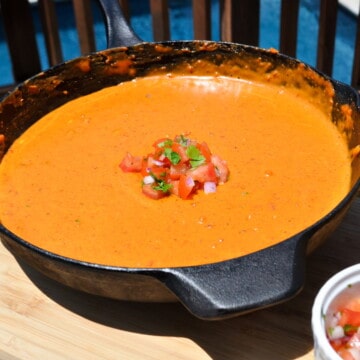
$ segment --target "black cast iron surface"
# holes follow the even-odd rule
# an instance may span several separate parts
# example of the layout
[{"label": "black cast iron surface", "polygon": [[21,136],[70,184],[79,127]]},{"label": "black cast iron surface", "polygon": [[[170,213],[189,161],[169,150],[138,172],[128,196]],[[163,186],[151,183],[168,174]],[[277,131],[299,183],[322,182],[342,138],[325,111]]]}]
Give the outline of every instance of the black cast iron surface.
[{"label": "black cast iron surface", "polygon": [[[276,245],[249,255],[214,264],[189,267],[152,269],[112,267],[78,261],[47,252],[19,238],[0,224],[0,238],[11,252],[51,278],[66,285],[89,293],[121,300],[140,301],[180,301],[195,316],[205,319],[221,319],[273,305],[295,296],[305,284],[306,253],[321,244],[329,233],[335,229],[347,211],[359,188],[360,163],[358,158],[353,163],[352,189],[343,201],[325,217],[299,234]],[[146,76],[156,71],[169,72],[184,64],[195,64],[198,59],[209,61],[220,69],[224,61],[235,61],[240,68],[244,62],[261,59],[272,64],[268,72],[286,69],[296,72],[301,62],[283,55],[239,44],[201,42],[201,41],[154,43],[133,45],[140,40],[121,22],[120,30],[113,29],[114,19],[108,19],[110,45],[132,45],[107,50],[61,64],[28,80],[0,102],[0,133],[5,135],[6,141],[3,152],[30,126],[48,112],[69,101],[78,97],[138,76]],[[350,148],[360,142],[359,105],[357,93],[349,87],[324,77],[325,81],[330,81],[336,91],[333,113],[333,122],[339,121],[341,104],[350,104],[353,109],[355,126],[348,138]],[[115,1],[101,0],[107,13],[110,9],[116,16],[120,16]],[[116,63],[125,60],[131,60],[131,71],[117,72]],[[125,30],[125,42],[119,43],[116,37]]]}]

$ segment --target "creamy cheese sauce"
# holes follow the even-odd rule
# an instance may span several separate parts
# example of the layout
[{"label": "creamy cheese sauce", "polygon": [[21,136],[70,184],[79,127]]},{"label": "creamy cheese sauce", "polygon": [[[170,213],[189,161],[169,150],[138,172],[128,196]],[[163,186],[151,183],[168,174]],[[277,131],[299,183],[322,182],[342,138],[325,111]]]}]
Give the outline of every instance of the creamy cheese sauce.
[{"label": "creamy cheese sauce", "polygon": [[[123,83],[74,100],[46,115],[17,139],[5,156],[0,166],[0,217],[2,224],[19,236],[35,245],[66,257],[102,264],[135,267],[159,267],[193,265],[215,262],[244,255],[277,243],[291,236],[317,221],[335,207],[349,190],[351,172],[349,154],[344,140],[328,117],[314,105],[283,87],[222,77],[208,77],[154,76]],[[229,181],[218,187],[216,194],[197,193],[192,200],[183,200],[175,196],[153,201],[142,194],[138,175],[123,173],[118,166],[126,152],[141,155],[151,152],[153,142],[157,139],[185,133],[200,141],[206,141],[213,151],[227,161],[230,171]]]}]

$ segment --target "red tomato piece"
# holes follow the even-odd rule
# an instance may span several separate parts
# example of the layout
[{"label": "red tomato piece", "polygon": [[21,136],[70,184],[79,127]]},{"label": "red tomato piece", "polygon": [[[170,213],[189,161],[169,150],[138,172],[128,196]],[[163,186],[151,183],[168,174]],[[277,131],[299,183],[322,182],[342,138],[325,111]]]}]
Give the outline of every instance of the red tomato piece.
[{"label": "red tomato piece", "polygon": [[360,326],[360,312],[358,311],[354,311],[347,308],[345,308],[340,311],[341,313],[341,317],[339,321],[339,324],[340,326],[351,325],[356,327]]},{"label": "red tomato piece", "polygon": [[346,360],[355,360],[355,359],[352,355],[347,349],[343,348],[338,351],[338,353],[341,358],[341,359]]},{"label": "red tomato piece", "polygon": [[143,161],[142,157],[138,156],[134,156],[129,153],[127,153],[121,162],[119,166],[125,172],[140,172],[142,168],[143,164],[142,166]]},{"label": "red tomato piece", "polygon": [[354,311],[356,311],[360,312],[360,298],[353,298],[355,299],[351,299],[344,307]]},{"label": "red tomato piece", "polygon": [[185,163],[189,161],[189,159],[186,153],[186,148],[184,147],[180,144],[176,142],[174,142],[171,147],[171,149],[175,152],[179,154],[180,158],[180,163]]},{"label": "red tomato piece", "polygon": [[168,183],[172,185],[170,189],[170,193],[174,195],[179,196],[179,182],[181,181],[177,180],[168,180]]},{"label": "red tomato piece", "polygon": [[199,144],[196,145],[198,149],[199,149],[201,153],[205,158],[207,163],[211,162],[211,156],[212,154],[208,145],[206,142],[201,142],[203,143]]},{"label": "red tomato piece", "polygon": [[188,169],[188,166],[185,164],[181,163],[179,164],[170,166],[169,175],[170,179],[174,180],[178,180],[182,174],[185,174]]},{"label": "red tomato piece", "polygon": [[214,165],[216,169],[218,174],[219,182],[221,184],[225,183],[228,179],[229,175],[229,169],[227,165],[227,162],[223,160],[218,156],[216,155],[212,155],[211,157],[211,161]]},{"label": "red tomato piece", "polygon": [[179,197],[183,199],[188,199],[193,190],[195,186],[195,182],[190,175],[181,175],[179,181]]},{"label": "red tomato piece", "polygon": [[141,171],[140,171],[142,176],[144,177],[148,175],[149,175],[150,168],[148,166],[148,162],[147,158],[143,158]]},{"label": "red tomato piece", "polygon": [[150,198],[156,200],[160,199],[168,195],[164,192],[163,191],[154,189],[152,184],[147,184],[142,186],[142,190],[143,194],[144,194]]},{"label": "red tomato piece", "polygon": [[153,147],[154,147],[156,151],[160,149],[163,149],[164,148],[164,144],[171,141],[169,138],[161,138],[159,139],[153,143]]},{"label": "red tomato piece", "polygon": [[152,175],[157,179],[161,180],[165,180],[167,177],[169,169],[165,167],[154,166],[150,168],[148,174]]},{"label": "red tomato piece", "polygon": [[158,166],[159,162],[154,155],[155,154],[151,154],[147,156],[147,166],[148,168],[152,168],[154,166]]},{"label": "red tomato piece", "polygon": [[203,184],[203,183],[208,182],[213,182],[217,183],[218,181],[216,170],[214,164],[210,163],[207,164],[198,166],[197,168],[192,169],[188,171],[188,173],[193,179],[194,180],[199,182]]},{"label": "red tomato piece", "polygon": [[345,343],[341,338],[340,339],[330,340],[329,339],[330,344],[335,351],[337,352],[342,348],[344,347]]}]

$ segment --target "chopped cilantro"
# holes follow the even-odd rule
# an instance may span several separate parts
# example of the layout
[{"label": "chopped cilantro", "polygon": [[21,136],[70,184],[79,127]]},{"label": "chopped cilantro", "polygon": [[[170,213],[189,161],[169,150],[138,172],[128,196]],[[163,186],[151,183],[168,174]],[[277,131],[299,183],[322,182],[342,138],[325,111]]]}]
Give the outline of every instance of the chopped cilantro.
[{"label": "chopped cilantro", "polygon": [[164,151],[164,155],[168,158],[173,165],[175,165],[179,163],[181,159],[180,155],[176,152],[174,151],[170,148],[166,148]]},{"label": "chopped cilantro", "polygon": [[358,326],[356,326],[349,324],[345,324],[343,327],[345,334],[350,335],[351,335],[356,332],[357,332],[358,328]]},{"label": "chopped cilantro", "polygon": [[189,144],[188,143],[189,139],[185,137],[183,136],[185,135],[181,135],[176,137],[176,142],[185,147]]},{"label": "chopped cilantro", "polygon": [[188,157],[189,157],[191,166],[194,168],[204,164],[205,162],[205,158],[201,153],[199,149],[196,146],[192,145],[191,145],[187,148],[186,153]]},{"label": "chopped cilantro", "polygon": [[155,181],[155,182],[159,183],[159,182],[163,181],[161,178],[166,176],[166,172],[163,172],[159,174],[157,175],[159,176],[155,175],[151,170],[149,173],[150,177],[151,175]]},{"label": "chopped cilantro", "polygon": [[157,144],[158,147],[160,148],[167,147],[171,147],[171,146],[173,142],[171,139],[167,139]]},{"label": "chopped cilantro", "polygon": [[166,182],[161,180],[162,181],[158,181],[153,187],[154,190],[158,190],[163,192],[166,193],[168,193],[172,186],[173,185]]}]

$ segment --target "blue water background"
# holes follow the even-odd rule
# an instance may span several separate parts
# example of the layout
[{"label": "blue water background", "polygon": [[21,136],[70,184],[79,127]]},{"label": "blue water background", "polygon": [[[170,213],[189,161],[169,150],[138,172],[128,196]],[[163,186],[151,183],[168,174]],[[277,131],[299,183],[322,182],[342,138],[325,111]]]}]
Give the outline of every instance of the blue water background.
[{"label": "blue water background", "polygon": [[[338,14],[333,78],[350,84],[356,29],[356,18],[346,10],[341,9]],[[316,57],[318,26],[319,6],[320,0],[301,0],[299,19],[299,40],[297,46],[297,58],[313,66],[316,64]],[[64,60],[68,60],[80,56],[79,42],[75,25],[71,2],[63,1],[57,3],[56,8],[59,21],[60,35]],[[279,48],[280,10],[280,0],[261,0],[261,10],[260,47],[267,48]],[[176,40],[186,40],[193,39],[192,16],[191,0],[170,0],[170,23],[171,39]],[[146,41],[153,41],[151,20],[149,16],[149,7],[148,0],[137,0],[130,3],[130,11],[132,15],[132,25],[139,37]],[[8,84],[13,82],[9,53],[4,40],[5,33],[0,19],[0,85]],[[93,5],[94,27],[96,38],[96,50],[106,49],[106,37],[103,17],[98,5],[94,0]],[[34,7],[33,13],[42,68],[46,70],[49,66],[47,58],[44,38],[36,9]],[[212,0],[212,40],[219,40],[219,23],[218,19],[219,7],[218,0]]]}]

